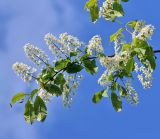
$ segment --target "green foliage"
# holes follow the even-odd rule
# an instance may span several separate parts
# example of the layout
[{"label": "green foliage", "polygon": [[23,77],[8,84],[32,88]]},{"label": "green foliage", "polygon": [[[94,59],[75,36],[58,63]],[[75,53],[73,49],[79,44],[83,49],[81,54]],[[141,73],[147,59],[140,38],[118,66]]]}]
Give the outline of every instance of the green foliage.
[{"label": "green foliage", "polygon": [[34,106],[30,100],[28,100],[25,106],[24,115],[25,121],[30,124],[33,124],[36,118],[35,111],[34,110]]},{"label": "green foliage", "polygon": [[62,94],[62,90],[56,85],[51,83],[47,84],[44,86],[44,88],[48,93],[49,93],[56,96],[60,96]]},{"label": "green foliage", "polygon": [[153,50],[151,46],[149,46],[147,42],[139,39],[134,39],[133,45],[133,49],[136,53],[138,58],[139,58],[140,62],[142,62],[148,69],[148,64],[146,64],[146,61],[149,61],[150,64],[152,69],[155,70],[156,66],[155,58]]},{"label": "green foliage", "polygon": [[63,59],[61,60],[56,62],[55,64],[55,68],[56,70],[60,70],[66,68],[66,67],[69,62],[69,60],[67,59]]},{"label": "green foliage", "polygon": [[88,60],[90,59],[86,60],[83,61],[84,65],[85,68],[88,73],[92,74],[92,75],[98,71],[98,67],[96,65],[96,60]]},{"label": "green foliage", "polygon": [[119,84],[118,85],[118,90],[120,94],[120,96],[125,98],[127,95],[127,91],[124,87]]},{"label": "green foliage", "polygon": [[73,74],[79,72],[83,69],[83,66],[80,65],[75,63],[68,63],[68,65],[66,69],[66,72],[70,74]]},{"label": "green foliage", "polygon": [[113,9],[115,12],[115,16],[119,17],[124,16],[124,11],[122,5],[117,2],[114,2],[113,5]]},{"label": "green foliage", "polygon": [[38,90],[39,89],[35,89],[31,92],[30,96],[32,100],[36,94],[37,94]]},{"label": "green foliage", "polygon": [[92,22],[98,21],[97,20],[99,17],[99,12],[98,5],[98,1],[96,0],[90,0],[86,2],[85,9],[90,12],[90,14]]},{"label": "green foliage", "polygon": [[128,22],[126,25],[132,27],[130,28],[135,29],[135,27],[137,23],[138,20],[133,20],[135,21]]},{"label": "green foliage", "polygon": [[128,61],[126,65],[126,70],[128,74],[131,74],[134,68],[134,58],[131,57]]},{"label": "green foliage", "polygon": [[[99,103],[103,97],[111,100],[114,109],[119,113],[122,109],[122,98],[133,102],[134,100],[137,104],[136,91],[131,87],[131,82],[134,78],[133,73],[134,71],[139,72],[139,63],[144,69],[143,64],[146,69],[146,73],[152,74],[156,67],[155,55],[153,49],[149,44],[147,40],[152,32],[148,31],[146,37],[142,31],[142,35],[139,39],[137,34],[143,29],[141,27],[137,27],[138,20],[134,20],[121,27],[118,31],[110,36],[110,42],[113,44],[114,41],[115,54],[108,56],[104,54],[100,37],[93,37],[93,40],[89,41],[89,45],[85,48],[79,49],[81,45],[77,38],[73,37],[70,35],[64,34],[60,37],[61,41],[55,39],[52,35],[53,43],[55,40],[55,48],[62,44],[61,48],[66,47],[72,47],[68,49],[70,50],[62,49],[56,49],[59,50],[58,56],[54,53],[57,57],[56,62],[50,64],[46,63],[43,59],[37,59],[44,64],[39,74],[34,78],[34,74],[28,75],[28,71],[24,76],[31,76],[38,84],[38,89],[34,89],[30,94],[28,94],[21,92],[12,97],[11,106],[17,102],[26,102],[24,112],[24,117],[27,123],[33,124],[32,123],[37,120],[42,122],[46,119],[47,115],[47,106],[46,106],[48,98],[47,97],[55,96],[57,97],[61,96],[65,104],[63,105],[70,104],[74,93],[73,89],[76,89],[79,83],[81,76],[77,76],[84,68],[87,73],[93,75],[98,72],[98,67],[96,62],[99,60],[101,64],[105,69],[105,71],[99,79],[98,81],[105,89],[95,93],[92,99],[92,103]],[[120,0],[115,0],[107,7],[101,7],[106,13],[100,15],[106,19],[106,20],[115,21],[117,17],[121,17],[124,16],[124,12],[122,4]],[[85,9],[90,12],[92,22],[96,22],[98,20],[100,12],[99,9],[98,0],[88,0],[85,5]],[[125,31],[129,33],[132,38],[132,42],[125,42],[124,37]],[[88,50],[95,51],[99,52],[94,54],[87,52]],[[122,2],[127,2],[130,0],[122,0]],[[22,64],[23,68],[27,68]],[[141,76],[139,80],[143,80]],[[73,45],[75,40],[76,45]],[[39,50],[38,50],[41,54],[43,53]],[[109,8],[107,10],[104,8]],[[68,41],[68,44],[65,43]],[[56,42],[58,45],[56,46]],[[147,77],[151,78],[150,76]]]},{"label": "green foliage", "polygon": [[27,94],[23,92],[19,92],[21,93],[18,93],[12,97],[12,99],[10,105],[12,106],[13,105],[18,101],[22,100]]},{"label": "green foliage", "polygon": [[[104,14],[105,18],[108,20],[109,20],[113,22],[115,21],[117,17],[121,17],[124,16],[124,12],[122,4],[118,0],[114,0],[112,4],[112,6],[105,7],[101,6],[100,9],[103,8],[106,10]],[[90,12],[90,14],[92,22],[96,22],[98,19],[100,14],[99,11],[100,13],[99,9],[98,0],[88,0],[85,5],[85,9],[89,12]],[[122,2],[128,2],[128,0],[122,0]],[[106,9],[107,8],[109,9]]]},{"label": "green foliage", "polygon": [[42,121],[42,122],[46,119],[47,113],[47,108],[44,101],[42,101],[44,100],[40,98],[42,97],[37,96],[34,103],[34,109],[36,117],[36,118],[38,121]]},{"label": "green foliage", "polygon": [[108,91],[109,90],[105,89],[99,92],[95,93],[92,99],[93,104],[94,103],[96,103],[100,102],[103,97],[110,97],[108,95]]},{"label": "green foliage", "polygon": [[54,81],[55,84],[58,85],[64,85],[66,81],[64,77],[64,74],[60,73],[61,74],[58,74]]},{"label": "green foliage", "polygon": [[113,92],[111,94],[111,98],[112,104],[114,108],[117,112],[120,112],[122,109],[122,102],[119,96],[117,96],[117,94]]},{"label": "green foliage", "polygon": [[116,40],[118,36],[122,33],[123,29],[124,28],[120,28],[118,31],[110,36],[110,42],[112,42]]}]

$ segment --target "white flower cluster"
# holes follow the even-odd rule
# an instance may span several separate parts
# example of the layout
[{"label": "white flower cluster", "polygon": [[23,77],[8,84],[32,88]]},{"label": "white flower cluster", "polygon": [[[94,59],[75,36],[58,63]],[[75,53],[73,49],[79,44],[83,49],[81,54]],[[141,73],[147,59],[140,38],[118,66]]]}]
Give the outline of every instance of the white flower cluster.
[{"label": "white flower cluster", "polygon": [[105,70],[104,72],[98,80],[98,83],[103,86],[108,85],[109,85],[110,82],[108,80],[108,70]]},{"label": "white flower cluster", "polygon": [[74,90],[78,88],[79,84],[79,81],[82,80],[82,75],[77,76],[75,75],[76,76],[68,75],[66,78],[66,82],[63,86],[63,89],[62,98],[64,106],[69,107],[71,107],[72,102],[73,98],[76,94],[75,94]]},{"label": "white flower cluster", "polygon": [[47,64],[49,59],[48,60],[48,56],[45,54],[46,53],[37,47],[33,46],[33,45],[28,43],[28,44],[25,45],[24,48],[25,53],[28,58],[36,64],[39,65],[43,63]]},{"label": "white flower cluster", "polygon": [[62,58],[65,54],[65,57],[67,54],[67,57],[70,53],[71,52],[76,52],[79,48],[79,47],[83,45],[84,44],[77,39],[77,38],[72,36],[67,33],[63,33],[59,35],[59,38],[57,38],[53,35],[50,33],[49,33],[45,35],[44,39],[46,43],[49,47],[49,48],[55,55],[58,59]]},{"label": "white flower cluster", "polygon": [[67,33],[62,33],[62,35],[61,33],[59,37],[60,39],[60,40],[64,45],[66,49],[70,52],[74,52],[77,51],[78,48],[83,45],[83,43],[79,41],[77,37],[74,37],[70,35]]},{"label": "white flower cluster", "polygon": [[154,32],[155,28],[153,25],[145,25],[144,21],[137,21],[134,31],[132,35],[133,38],[137,38],[143,40],[145,40],[150,39]]},{"label": "white flower cluster", "polygon": [[89,42],[88,46],[87,47],[87,52],[90,56],[91,55],[94,53],[95,55],[99,55],[98,54],[103,52],[103,48],[100,36],[96,35],[97,36],[93,36]]},{"label": "white flower cluster", "polygon": [[152,76],[153,70],[149,70],[151,69],[145,67],[142,65],[139,67],[137,63],[135,63],[135,70],[138,74],[137,77],[140,81],[144,88],[150,88],[152,85]]},{"label": "white flower cluster", "polygon": [[36,71],[36,69],[34,68],[32,68],[25,64],[16,62],[17,63],[13,64],[12,68],[18,76],[20,76],[22,79],[23,80],[27,82],[28,82],[32,79],[33,73],[37,72]]},{"label": "white flower cluster", "polygon": [[38,95],[39,97],[40,95],[41,99],[43,99],[46,103],[49,102],[52,96],[52,95],[45,90],[41,88],[40,90],[39,88]]},{"label": "white flower cluster", "polygon": [[125,97],[127,101],[131,104],[138,104],[138,95],[134,88],[132,87],[131,83],[132,82],[128,80],[126,84],[126,88],[127,92],[126,97]]},{"label": "white flower cluster", "polygon": [[[99,12],[100,17],[103,17],[107,20],[111,20],[112,21],[116,19],[116,17],[119,17],[124,16],[119,12],[114,10],[113,7],[113,3],[116,1],[112,0],[105,0],[105,3],[104,1],[102,7],[100,7],[100,11]],[[121,0],[117,0],[116,2],[120,4],[121,2]]]},{"label": "white flower cluster", "polygon": [[121,59],[122,57],[118,55],[113,56],[115,57],[106,57],[108,56],[104,57],[105,56],[101,57],[100,58],[100,62],[102,66],[106,67],[106,70],[105,71],[101,76],[98,81],[99,84],[103,86],[106,85],[108,85],[110,81],[108,81],[108,76],[113,73],[117,70],[118,70],[122,67],[119,66],[119,62],[123,59]]}]

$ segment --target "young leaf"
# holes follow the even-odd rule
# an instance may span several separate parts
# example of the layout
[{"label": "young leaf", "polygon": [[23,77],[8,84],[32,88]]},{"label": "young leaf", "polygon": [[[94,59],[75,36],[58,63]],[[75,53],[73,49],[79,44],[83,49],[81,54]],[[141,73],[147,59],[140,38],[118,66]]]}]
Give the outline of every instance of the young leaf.
[{"label": "young leaf", "polygon": [[87,72],[93,75],[95,73],[98,71],[98,67],[96,65],[96,60],[91,60],[93,61],[89,60],[85,60],[84,61],[83,60],[84,66]]},{"label": "young leaf", "polygon": [[120,28],[117,32],[110,36],[110,42],[113,42],[117,37],[117,36],[121,34],[123,30],[123,28]]},{"label": "young leaf", "polygon": [[37,118],[38,121],[42,121],[42,122],[46,119],[47,113],[47,108],[44,101],[40,98],[42,97],[37,96],[34,103],[34,108],[35,114]]},{"label": "young leaf", "polygon": [[30,96],[32,100],[33,98],[38,91],[38,89],[34,89],[31,93]]},{"label": "young leaf", "polygon": [[62,93],[61,89],[56,85],[52,84],[49,84],[45,85],[45,90],[51,94],[53,95],[60,96]]},{"label": "young leaf", "polygon": [[96,0],[90,0],[86,2],[85,9],[90,12],[90,14],[92,21],[93,22],[97,21],[97,20],[99,17],[99,12],[98,5],[98,1]]},{"label": "young leaf", "polygon": [[60,74],[58,74],[54,81],[55,84],[58,85],[64,85],[66,81],[64,78],[64,76],[61,72]]},{"label": "young leaf", "polygon": [[115,15],[118,17],[124,16],[124,11],[122,5],[117,2],[114,2],[113,5],[113,9],[115,12],[116,10]]},{"label": "young leaf", "polygon": [[119,84],[118,85],[118,90],[120,94],[121,97],[126,97],[127,93],[127,91],[124,87]]},{"label": "young leaf", "polygon": [[33,104],[32,104],[30,100],[28,100],[25,106],[24,115],[25,121],[30,124],[31,124],[35,121],[36,117]]},{"label": "young leaf", "polygon": [[77,56],[78,52],[70,52],[70,57]]},{"label": "young leaf", "polygon": [[94,103],[96,103],[100,102],[103,96],[102,97],[103,91],[95,93],[92,99],[93,104]]},{"label": "young leaf", "polygon": [[131,73],[134,67],[134,59],[132,58],[130,58],[127,63],[126,65],[126,69],[129,75]]},{"label": "young leaf", "polygon": [[119,96],[117,96],[117,94],[113,92],[111,94],[111,98],[112,104],[114,108],[117,112],[120,112],[122,109],[122,102]]},{"label": "young leaf", "polygon": [[127,25],[130,26],[134,31],[134,29],[136,25],[138,20],[133,20],[135,21],[128,22]]},{"label": "young leaf", "polygon": [[62,69],[66,67],[69,61],[68,59],[63,59],[61,60],[56,62],[55,65],[55,69],[58,70]]},{"label": "young leaf", "polygon": [[75,63],[71,63],[67,65],[67,67],[66,72],[70,74],[73,74],[79,72],[83,69],[83,66],[80,65]]},{"label": "young leaf", "polygon": [[11,104],[10,103],[11,107],[13,105],[18,101],[22,100],[27,94],[22,92],[18,93],[14,96],[12,97]]}]

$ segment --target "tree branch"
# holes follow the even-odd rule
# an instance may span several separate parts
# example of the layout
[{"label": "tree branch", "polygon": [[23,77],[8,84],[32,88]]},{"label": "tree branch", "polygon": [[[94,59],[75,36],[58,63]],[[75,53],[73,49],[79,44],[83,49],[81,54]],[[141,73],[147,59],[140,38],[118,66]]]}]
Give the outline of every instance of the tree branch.
[{"label": "tree branch", "polygon": [[160,50],[155,50],[152,52],[156,53],[160,53]]}]

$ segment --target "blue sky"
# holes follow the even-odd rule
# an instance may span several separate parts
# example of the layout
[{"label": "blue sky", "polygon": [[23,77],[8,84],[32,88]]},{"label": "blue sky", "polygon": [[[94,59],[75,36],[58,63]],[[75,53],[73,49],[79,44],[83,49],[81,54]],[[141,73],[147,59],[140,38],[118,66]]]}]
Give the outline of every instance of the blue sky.
[{"label": "blue sky", "polygon": [[[85,74],[80,86],[78,90],[71,109],[67,109],[63,107],[60,99],[53,99],[51,103],[48,104],[48,117],[44,123],[38,123],[38,122],[31,126],[25,123],[23,116],[23,105],[16,105],[12,110],[9,106],[10,99],[15,93],[23,90],[27,91],[33,88],[33,86],[23,83],[14,73],[11,68],[13,63],[17,61],[21,61],[28,64],[32,64],[26,58],[23,51],[23,45],[28,42],[32,43],[45,50],[48,54],[52,54],[48,51],[43,39],[44,35],[49,32],[50,32],[56,35],[63,32],[68,32],[73,35],[79,37],[82,41],[87,42],[93,35],[100,34],[102,38],[107,53],[111,55],[112,51],[108,37],[118,29],[119,25],[115,23],[106,22],[102,19],[95,24],[91,23],[89,19],[89,14],[85,12],[84,8],[85,0],[4,0],[0,0],[0,65],[1,69],[0,76],[0,139],[53,139],[62,139],[66,138],[73,139],[107,139],[105,138],[112,139],[143,139],[160,138],[160,90],[159,86],[160,80],[160,61],[159,54],[157,61],[157,68],[154,73],[153,82],[153,87],[148,90],[143,90],[140,84],[139,85],[136,81],[134,85],[139,93],[140,104],[136,107],[128,104],[124,102],[123,107],[123,111],[120,113],[116,113],[113,109],[109,100],[105,99],[100,103],[96,105],[91,102],[91,98],[93,93],[101,89],[97,82],[98,78],[102,72],[100,71],[95,77]],[[150,42],[155,49],[160,49],[159,46],[160,27],[159,0],[150,1],[142,0],[130,0],[130,2],[124,5],[126,16],[119,21],[125,22],[136,19],[143,19],[148,23],[155,25],[156,31]]]}]

